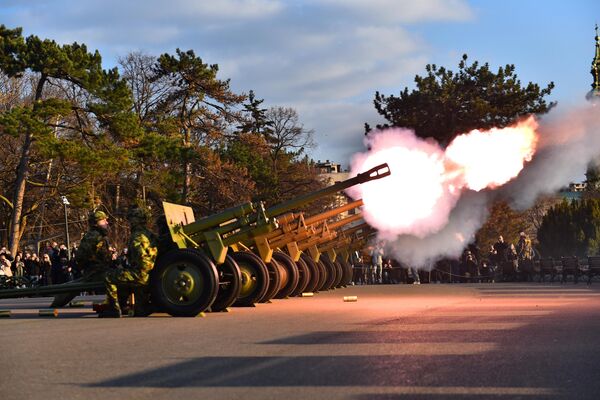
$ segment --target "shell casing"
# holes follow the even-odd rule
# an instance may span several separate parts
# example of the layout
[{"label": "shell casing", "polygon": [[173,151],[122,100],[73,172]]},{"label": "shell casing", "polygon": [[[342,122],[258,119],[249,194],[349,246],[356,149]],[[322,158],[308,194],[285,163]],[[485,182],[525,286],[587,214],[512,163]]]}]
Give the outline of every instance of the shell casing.
[{"label": "shell casing", "polygon": [[59,314],[58,309],[42,309],[41,311],[40,309],[38,315],[41,317],[58,317]]},{"label": "shell casing", "polygon": [[356,296],[344,296],[343,299],[344,302],[356,302],[358,299],[358,297]]}]

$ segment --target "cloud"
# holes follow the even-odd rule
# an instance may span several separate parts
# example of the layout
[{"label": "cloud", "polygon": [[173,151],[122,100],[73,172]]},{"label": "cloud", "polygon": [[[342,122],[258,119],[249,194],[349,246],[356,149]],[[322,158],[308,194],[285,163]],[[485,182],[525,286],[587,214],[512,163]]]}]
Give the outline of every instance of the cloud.
[{"label": "cloud", "polygon": [[[205,62],[219,64],[221,78],[230,78],[233,90],[245,92],[251,89],[269,105],[282,105],[302,108],[301,118],[308,115],[305,125],[316,130],[316,138],[323,148],[332,145],[330,158],[343,157],[332,138],[345,139],[348,131],[348,122],[336,127],[335,122],[351,120],[355,131],[362,133],[363,121],[358,116],[374,114],[372,98],[376,90],[391,87],[401,89],[427,63],[431,51],[429,46],[413,28],[419,22],[466,21],[475,15],[464,0],[423,0],[417,1],[376,0],[368,2],[356,0],[308,0],[300,2],[290,2],[275,0],[222,0],[217,2],[173,0],[166,5],[164,1],[154,0],[137,1],[107,0],[100,1],[46,0],[27,2],[7,0],[0,14],[7,26],[23,26],[25,33],[51,38],[63,43],[84,42],[91,49],[99,49],[104,58],[106,67],[113,67],[118,57],[133,51],[143,51],[155,55],[180,49],[193,49]],[[357,110],[364,106],[369,111]],[[340,112],[340,117],[329,113]]]},{"label": "cloud", "polygon": [[465,1],[459,0],[422,0],[418,1],[410,0],[372,0],[368,1],[358,0],[320,0],[315,2],[322,5],[328,5],[343,10],[357,17],[373,19],[382,22],[391,22],[414,23],[428,21],[466,21],[474,18],[474,13]]}]

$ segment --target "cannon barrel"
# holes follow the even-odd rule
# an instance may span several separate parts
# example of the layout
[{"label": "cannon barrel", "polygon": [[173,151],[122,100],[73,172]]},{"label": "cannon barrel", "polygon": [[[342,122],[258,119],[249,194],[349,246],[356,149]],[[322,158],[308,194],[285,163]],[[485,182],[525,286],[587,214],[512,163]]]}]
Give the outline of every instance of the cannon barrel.
[{"label": "cannon barrel", "polygon": [[201,218],[197,221],[182,225],[184,232],[189,235],[193,235],[199,232],[203,232],[217,227],[226,222],[244,217],[256,211],[255,206],[251,203],[247,203],[230,208],[216,214]]},{"label": "cannon barrel", "polygon": [[[279,228],[269,233],[266,237],[270,240],[279,240],[283,236],[289,236],[304,230],[308,230],[310,226],[322,222],[346,212],[362,206],[363,202],[361,199],[333,209],[305,218],[302,213],[291,213],[285,214],[277,218],[279,223]],[[293,224],[294,228],[289,227]]]},{"label": "cannon barrel", "polygon": [[28,297],[36,297],[53,296],[57,294],[78,292],[103,289],[105,285],[103,281],[98,281],[96,282],[88,282],[68,283],[51,285],[28,288],[24,288],[4,289],[0,290],[0,299]]},{"label": "cannon barrel", "polygon": [[289,201],[267,208],[266,213],[267,217],[272,217],[287,213],[313,201],[326,196],[331,195],[355,185],[383,178],[391,174],[388,164],[384,163],[365,172],[359,174],[355,177],[335,184],[314,192],[299,196]]}]

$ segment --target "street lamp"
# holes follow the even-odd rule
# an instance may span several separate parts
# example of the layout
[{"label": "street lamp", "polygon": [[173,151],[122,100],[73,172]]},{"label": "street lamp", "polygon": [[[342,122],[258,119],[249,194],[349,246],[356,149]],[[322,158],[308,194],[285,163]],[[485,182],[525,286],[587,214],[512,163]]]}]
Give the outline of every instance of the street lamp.
[{"label": "street lamp", "polygon": [[61,196],[64,207],[65,227],[66,244],[67,250],[67,258],[70,259],[70,242],[68,224],[68,213],[67,206],[70,205],[70,204],[66,196]]}]

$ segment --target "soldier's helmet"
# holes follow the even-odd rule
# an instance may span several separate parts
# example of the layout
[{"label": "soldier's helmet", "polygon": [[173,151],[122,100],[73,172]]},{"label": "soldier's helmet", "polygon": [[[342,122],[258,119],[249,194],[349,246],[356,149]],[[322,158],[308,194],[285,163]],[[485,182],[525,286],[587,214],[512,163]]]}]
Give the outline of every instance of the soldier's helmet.
[{"label": "soldier's helmet", "polygon": [[100,221],[103,220],[108,219],[108,217],[106,213],[102,211],[98,210],[90,213],[88,217],[88,222],[91,224],[96,224]]},{"label": "soldier's helmet", "polygon": [[127,217],[128,221],[133,224],[137,223],[138,224],[144,224],[148,221],[149,217],[149,213],[145,209],[138,207],[133,207],[128,210]]}]

